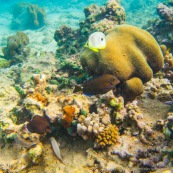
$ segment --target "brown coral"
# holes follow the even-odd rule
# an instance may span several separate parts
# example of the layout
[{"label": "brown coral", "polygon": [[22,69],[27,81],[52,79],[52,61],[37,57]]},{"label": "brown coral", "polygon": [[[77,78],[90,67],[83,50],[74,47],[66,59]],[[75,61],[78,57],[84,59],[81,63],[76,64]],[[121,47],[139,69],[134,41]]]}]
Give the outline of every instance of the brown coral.
[{"label": "brown coral", "polygon": [[[124,88],[129,90],[122,90],[122,92],[128,92],[128,96],[129,95],[133,97],[128,99],[130,100],[140,94],[143,89],[142,84],[148,82],[152,78],[153,74],[157,72],[162,68],[164,63],[163,60],[163,56],[160,48],[158,44],[154,38],[146,31],[136,27],[128,25],[121,25],[117,26],[113,29],[106,31],[106,48],[98,52],[94,52],[93,50],[86,48],[81,57],[81,61],[82,65],[87,71],[91,75],[113,74],[113,75],[117,76],[119,80],[125,83],[127,80],[130,85]],[[132,93],[135,95],[130,94],[130,91],[134,91],[133,88],[129,88],[129,86],[136,86],[137,91]]]},{"label": "brown coral", "polygon": [[73,120],[75,109],[73,106],[68,105],[64,107],[63,108],[64,113],[62,119],[62,124],[65,128],[69,128],[70,127]]},{"label": "brown coral", "polygon": [[111,145],[116,143],[119,135],[118,129],[115,125],[111,124],[109,125],[100,133],[99,134],[96,139],[95,142],[95,146],[99,148],[104,148]]}]

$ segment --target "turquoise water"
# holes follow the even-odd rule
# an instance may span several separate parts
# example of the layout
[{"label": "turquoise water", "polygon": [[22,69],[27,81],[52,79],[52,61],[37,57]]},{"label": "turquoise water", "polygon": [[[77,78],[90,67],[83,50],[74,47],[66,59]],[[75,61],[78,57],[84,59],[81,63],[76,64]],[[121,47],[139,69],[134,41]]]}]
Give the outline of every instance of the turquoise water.
[{"label": "turquoise water", "polygon": [[[41,7],[45,8],[48,14],[53,13],[51,12],[61,13],[61,10],[74,8],[74,12],[77,10],[81,12],[81,16],[76,16],[80,19],[82,19],[83,15],[83,9],[93,3],[93,4],[102,5],[107,2],[104,0],[99,1],[97,0],[89,0],[85,1],[75,0],[74,1],[64,0],[63,3],[59,0],[54,0],[50,1],[46,0],[41,1],[37,0],[24,1],[20,0],[16,1],[10,0],[4,1],[6,0],[1,0],[0,3],[0,10],[1,10],[0,14],[7,13],[11,13],[12,10],[14,5],[18,3],[26,2],[34,4],[38,4]],[[142,27],[148,20],[154,18],[156,15],[156,8],[159,2],[166,2],[162,0],[148,0],[142,1],[143,0],[138,1],[134,0],[127,1],[123,0],[119,2],[124,8],[126,12],[126,23],[132,24],[135,25]]]}]

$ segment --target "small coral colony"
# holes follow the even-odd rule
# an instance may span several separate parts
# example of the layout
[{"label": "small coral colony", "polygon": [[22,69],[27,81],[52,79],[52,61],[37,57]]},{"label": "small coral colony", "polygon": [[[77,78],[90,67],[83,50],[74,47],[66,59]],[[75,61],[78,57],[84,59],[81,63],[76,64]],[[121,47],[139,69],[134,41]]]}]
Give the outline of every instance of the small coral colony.
[{"label": "small coral colony", "polygon": [[[7,38],[7,45],[2,48],[3,55],[0,59],[0,68],[9,74],[5,80],[11,80],[5,87],[2,83],[0,98],[2,105],[0,122],[1,152],[6,151],[8,153],[7,147],[15,147],[20,156],[7,162],[3,156],[0,160],[0,170],[7,172],[19,172],[26,169],[30,169],[39,164],[44,162],[48,156],[44,154],[46,146],[51,144],[57,166],[59,171],[68,172],[68,165],[72,165],[66,154],[62,158],[61,146],[56,142],[60,140],[73,139],[77,141],[90,141],[87,152],[87,156],[82,168],[79,172],[129,172],[133,171],[140,172],[160,171],[168,173],[173,165],[173,119],[172,104],[173,90],[172,86],[173,76],[173,59],[172,55],[173,35],[172,29],[173,17],[173,1],[166,2],[158,5],[157,10],[159,18],[148,22],[145,30],[126,24],[125,11],[118,0],[109,0],[105,5],[99,6],[92,4],[84,9],[85,19],[79,23],[78,28],[74,29],[66,25],[59,27],[54,34],[54,38],[58,46],[56,54],[47,52],[33,53],[29,45],[29,37],[21,31]],[[37,5],[26,3],[19,3],[13,7],[12,27],[22,30],[39,28],[46,24],[46,11]]]}]

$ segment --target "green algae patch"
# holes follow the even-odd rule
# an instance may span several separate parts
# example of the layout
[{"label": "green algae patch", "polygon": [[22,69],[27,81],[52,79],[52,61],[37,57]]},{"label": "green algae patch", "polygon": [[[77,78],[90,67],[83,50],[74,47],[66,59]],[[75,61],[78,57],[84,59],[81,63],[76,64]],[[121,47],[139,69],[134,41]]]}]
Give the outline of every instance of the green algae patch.
[{"label": "green algae patch", "polygon": [[6,68],[10,66],[10,61],[7,60],[3,58],[0,58],[0,68]]}]

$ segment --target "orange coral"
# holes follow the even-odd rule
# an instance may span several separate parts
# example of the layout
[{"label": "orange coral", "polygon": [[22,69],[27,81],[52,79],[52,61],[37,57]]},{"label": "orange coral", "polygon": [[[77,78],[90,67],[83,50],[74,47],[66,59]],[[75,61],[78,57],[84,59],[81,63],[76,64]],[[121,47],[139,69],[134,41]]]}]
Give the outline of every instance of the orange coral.
[{"label": "orange coral", "polygon": [[43,103],[43,105],[46,105],[48,101],[47,98],[46,98],[41,94],[38,92],[36,92],[28,97],[32,98],[38,100],[38,101]]},{"label": "orange coral", "polygon": [[62,123],[65,128],[69,128],[70,127],[73,120],[75,109],[73,106],[68,105],[64,107],[63,108],[64,113],[62,119]]}]

